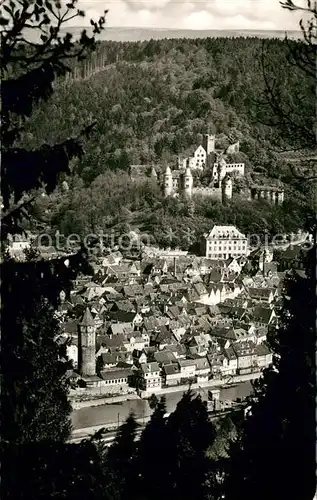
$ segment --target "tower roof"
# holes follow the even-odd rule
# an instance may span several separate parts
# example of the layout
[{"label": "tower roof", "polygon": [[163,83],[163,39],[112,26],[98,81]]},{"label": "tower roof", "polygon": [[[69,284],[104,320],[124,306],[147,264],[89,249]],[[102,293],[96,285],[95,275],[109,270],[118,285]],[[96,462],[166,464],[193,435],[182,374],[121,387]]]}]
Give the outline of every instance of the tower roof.
[{"label": "tower roof", "polygon": [[165,175],[172,175],[172,173],[170,167],[167,165],[165,172]]},{"label": "tower roof", "polygon": [[80,323],[80,325],[85,326],[95,326],[95,322],[88,307],[87,307]]}]

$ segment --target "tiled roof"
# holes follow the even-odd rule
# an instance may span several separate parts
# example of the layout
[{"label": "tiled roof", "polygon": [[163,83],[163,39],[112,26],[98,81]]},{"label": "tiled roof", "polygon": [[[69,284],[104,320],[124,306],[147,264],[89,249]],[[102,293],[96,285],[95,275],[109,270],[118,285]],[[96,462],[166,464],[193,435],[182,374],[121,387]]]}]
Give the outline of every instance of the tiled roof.
[{"label": "tiled roof", "polygon": [[247,340],[243,342],[233,342],[232,346],[237,356],[242,356],[255,355],[256,353],[256,345],[251,341],[247,341]]},{"label": "tiled roof", "polygon": [[256,346],[256,352],[258,356],[262,356],[271,354],[271,352],[269,348],[266,343],[262,343]]},{"label": "tiled roof", "polygon": [[169,363],[171,364],[166,364],[162,367],[165,374],[165,375],[169,375],[178,374],[180,373],[180,369],[179,368],[178,363]]},{"label": "tiled roof", "polygon": [[134,328],[132,324],[130,323],[113,323],[115,324],[111,324],[110,327],[111,332],[115,335],[121,334],[122,335],[126,335],[132,332],[133,332]]},{"label": "tiled roof", "polygon": [[164,364],[169,363],[176,360],[175,356],[172,351],[166,350],[164,350],[154,353],[154,360],[160,364]]},{"label": "tiled roof", "polygon": [[119,379],[126,378],[132,375],[132,371],[128,369],[118,369],[116,368],[112,370],[101,370],[100,374],[103,380],[114,380]]},{"label": "tiled roof", "polygon": [[144,373],[148,373],[159,372],[160,370],[159,364],[157,362],[153,362],[151,363],[142,363],[141,365],[141,369],[143,372]]},{"label": "tiled roof", "polygon": [[255,307],[252,313],[252,318],[253,320],[262,322],[268,324],[271,318],[272,314],[272,309],[268,308],[261,307],[257,306],[258,307]]},{"label": "tiled roof", "polygon": [[182,367],[195,366],[195,360],[189,359],[180,359],[179,361],[178,359],[179,366]]}]

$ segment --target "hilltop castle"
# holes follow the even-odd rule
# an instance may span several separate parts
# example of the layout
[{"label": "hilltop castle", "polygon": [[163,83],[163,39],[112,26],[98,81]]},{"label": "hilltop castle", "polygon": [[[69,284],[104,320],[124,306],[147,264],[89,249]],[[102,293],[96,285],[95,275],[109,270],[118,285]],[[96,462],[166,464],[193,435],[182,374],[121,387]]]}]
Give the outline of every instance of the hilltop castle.
[{"label": "hilltop castle", "polygon": [[245,163],[227,163],[224,155],[231,155],[229,154],[239,153],[239,141],[229,146],[225,151],[217,149],[215,148],[216,135],[204,134],[203,144],[198,146],[198,147],[194,152],[192,157],[188,157],[179,162],[179,167],[184,168],[188,167],[192,170],[198,170],[202,171],[206,168],[212,168],[213,177],[215,180],[221,176],[221,180],[228,174],[235,172],[238,175],[244,176],[245,172]]},{"label": "hilltop castle", "polygon": [[[229,154],[235,152],[239,152],[239,142],[235,143],[227,148],[226,152],[215,149],[215,143],[216,137],[213,135],[206,134],[202,144],[194,151],[193,156],[179,160],[179,168],[171,171],[170,167],[167,167],[164,174],[163,188],[165,197],[172,196],[176,196],[182,194],[188,197],[195,195],[201,195],[211,197],[219,200],[223,202],[232,198],[233,181],[230,174],[235,173],[240,176],[244,176],[244,163],[227,163],[225,158],[224,153]],[[202,187],[194,186],[194,178],[191,171],[203,172],[206,168],[212,169],[212,182],[210,186],[206,187]]]},{"label": "hilltop castle", "polygon": [[[204,134],[203,143],[194,151],[193,156],[179,159],[177,168],[173,169],[168,165],[165,169],[161,167],[157,169],[152,165],[132,165],[130,168],[130,176],[133,181],[137,181],[149,179],[160,185],[165,197],[176,197],[182,195],[190,198],[194,195],[200,195],[210,197],[218,200],[224,203],[232,198],[234,176],[244,177],[245,173],[245,164],[240,162],[238,163],[227,163],[227,155],[239,153],[239,142],[232,144],[225,150],[220,150],[215,147],[216,139],[216,135]],[[246,198],[249,200],[259,198],[264,198],[268,201],[275,204],[283,203],[284,199],[284,190],[276,187],[261,187],[253,185],[247,191]],[[211,171],[212,180],[207,188],[195,185],[197,179],[206,169]]]},{"label": "hilltop castle", "polygon": [[194,187],[194,179],[190,168],[188,167],[184,170],[171,170],[169,166],[167,166],[164,175],[164,180],[163,184],[164,194],[165,197],[183,195],[190,198],[194,195],[200,195],[207,196],[224,201],[232,198],[232,179],[227,175],[223,178],[218,179],[217,186],[207,187]]}]

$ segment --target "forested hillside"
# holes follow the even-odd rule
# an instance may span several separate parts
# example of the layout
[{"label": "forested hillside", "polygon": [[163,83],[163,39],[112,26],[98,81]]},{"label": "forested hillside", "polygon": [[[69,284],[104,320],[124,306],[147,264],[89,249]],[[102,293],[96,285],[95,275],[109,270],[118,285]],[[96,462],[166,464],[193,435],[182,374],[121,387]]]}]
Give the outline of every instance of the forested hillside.
[{"label": "forested hillside", "polygon": [[[163,202],[156,188],[147,186],[147,197],[137,189],[126,186],[129,182],[124,173],[130,164],[177,162],[178,155],[191,153],[206,131],[217,134],[220,147],[239,140],[242,160],[246,162],[247,175],[260,174],[265,177],[278,179],[286,184],[288,199],[285,210],[269,206],[264,202],[244,207],[248,215],[241,220],[230,220],[234,207],[223,210],[215,203],[197,202],[196,215],[202,217],[208,226],[208,219],[216,220],[218,215],[223,222],[235,222],[246,229],[250,221],[271,231],[295,229],[302,224],[311,204],[306,185],[295,180],[288,167],[287,157],[280,155],[280,151],[293,149],[296,139],[281,137],[278,130],[265,124],[272,122],[272,111],[262,102],[265,95],[265,78],[270,79],[274,71],[274,84],[288,109],[292,110],[294,125],[305,115],[307,124],[313,124],[314,95],[309,81],[304,81],[298,70],[285,63],[290,47],[300,48],[299,43],[251,38],[202,39],[159,40],[133,43],[102,42],[90,63],[75,67],[71,77],[58,83],[53,99],[39,107],[32,117],[22,140],[26,147],[32,148],[44,142],[52,143],[74,135],[85,125],[95,120],[96,124],[92,138],[87,142],[85,155],[74,167],[74,178],[68,180],[70,190],[54,200],[54,225],[67,232],[74,223],[79,231],[96,230],[94,219],[100,229],[104,228],[106,216],[108,226],[119,221],[122,208],[132,212],[132,223],[149,223],[145,209],[150,209],[152,219],[158,216],[160,221],[172,211],[172,216],[185,215],[188,210],[179,203],[173,204],[173,209]],[[123,172],[115,176],[109,175],[110,171]],[[290,210],[296,214],[289,220]],[[310,143],[303,145],[309,149]]]}]

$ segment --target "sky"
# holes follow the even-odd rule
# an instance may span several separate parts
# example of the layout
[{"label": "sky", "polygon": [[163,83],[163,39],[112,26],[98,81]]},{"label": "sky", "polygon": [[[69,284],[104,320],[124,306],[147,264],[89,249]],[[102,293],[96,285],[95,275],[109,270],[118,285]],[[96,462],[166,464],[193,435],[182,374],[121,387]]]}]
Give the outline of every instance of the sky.
[{"label": "sky", "polygon": [[[71,22],[72,26],[81,26],[88,25],[91,18],[98,19],[104,10],[108,10],[107,18],[107,26],[112,27],[169,28],[190,29],[200,30],[207,29],[222,30],[226,29],[235,30],[297,30],[299,21],[302,15],[282,8],[278,0],[190,0],[186,1],[175,0],[79,0],[78,7],[86,12],[86,17],[76,19]],[[306,5],[307,0],[297,0],[298,4]]]}]

